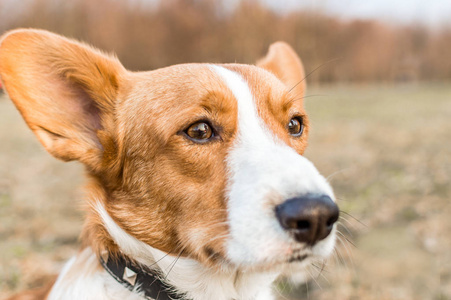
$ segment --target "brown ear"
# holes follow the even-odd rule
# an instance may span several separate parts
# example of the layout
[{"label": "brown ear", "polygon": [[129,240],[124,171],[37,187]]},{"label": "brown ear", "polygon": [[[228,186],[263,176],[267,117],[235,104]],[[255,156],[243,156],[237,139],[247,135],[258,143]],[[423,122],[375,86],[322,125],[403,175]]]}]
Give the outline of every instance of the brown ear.
[{"label": "brown ear", "polygon": [[49,153],[62,160],[80,160],[94,169],[99,165],[103,152],[106,137],[113,126],[115,101],[117,96],[122,74],[126,71],[117,59],[110,57],[90,47],[43,30],[15,30],[4,35],[0,40],[0,76],[6,90],[27,123]]},{"label": "brown ear", "polygon": [[301,60],[292,48],[286,42],[276,42],[271,45],[266,56],[257,62],[257,66],[265,69],[269,71],[279,78],[296,97],[300,97],[304,94],[306,86],[304,69]]}]

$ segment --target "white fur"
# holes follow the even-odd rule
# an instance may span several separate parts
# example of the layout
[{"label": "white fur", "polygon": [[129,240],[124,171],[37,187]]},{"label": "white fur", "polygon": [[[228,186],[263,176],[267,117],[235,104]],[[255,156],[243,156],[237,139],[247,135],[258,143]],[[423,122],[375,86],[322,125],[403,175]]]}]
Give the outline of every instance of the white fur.
[{"label": "white fur", "polygon": [[213,70],[222,78],[235,97],[238,105],[238,133],[233,147],[228,155],[228,163],[231,175],[228,190],[228,217],[231,234],[227,247],[228,257],[234,264],[249,267],[261,265],[265,266],[279,264],[289,259],[293,251],[299,251],[303,254],[319,257],[327,257],[333,249],[335,238],[335,232],[311,249],[302,246],[295,242],[281,227],[275,215],[275,206],[290,198],[308,193],[325,194],[334,199],[332,190],[325,179],[319,173],[312,163],[277,138],[258,115],[255,105],[255,100],[247,84],[240,75],[223,67],[213,66]]},{"label": "white fur", "polygon": [[204,266],[195,260],[173,256],[156,249],[138,240],[127,233],[114,222],[100,202],[97,202],[96,209],[103,221],[106,228],[111,236],[125,254],[148,266],[155,265],[161,270],[163,278],[180,292],[187,294],[187,298],[198,300],[222,300],[239,299],[243,300],[250,299],[272,299],[271,292],[271,284],[278,275],[277,273],[257,272],[242,272],[239,270],[232,270],[219,272]]},{"label": "white fur", "polygon": [[50,293],[47,299],[50,300],[73,299],[96,300],[122,299],[131,300],[142,300],[144,295],[130,291],[124,287],[117,283],[117,281],[100,266],[96,255],[92,252],[91,248],[86,248],[68,262],[59,276]]}]

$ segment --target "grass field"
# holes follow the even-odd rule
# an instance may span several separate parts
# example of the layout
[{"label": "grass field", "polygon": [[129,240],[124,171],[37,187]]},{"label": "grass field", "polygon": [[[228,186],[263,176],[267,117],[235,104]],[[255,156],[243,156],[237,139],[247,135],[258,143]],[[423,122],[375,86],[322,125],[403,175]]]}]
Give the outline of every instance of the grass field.
[{"label": "grass field", "polygon": [[[312,280],[307,284],[294,288],[281,283],[281,299],[379,299],[431,299],[436,300],[451,299],[451,185],[451,85],[441,84],[400,85],[336,86],[310,89],[306,104],[312,123],[309,148],[306,154],[329,179],[335,190],[342,212],[340,241],[337,254],[329,260],[322,271],[311,269]],[[0,296],[39,285],[60,269],[65,260],[76,252],[82,220],[82,168],[78,164],[59,162],[46,153],[27,128],[9,100],[2,96],[0,103]]]}]

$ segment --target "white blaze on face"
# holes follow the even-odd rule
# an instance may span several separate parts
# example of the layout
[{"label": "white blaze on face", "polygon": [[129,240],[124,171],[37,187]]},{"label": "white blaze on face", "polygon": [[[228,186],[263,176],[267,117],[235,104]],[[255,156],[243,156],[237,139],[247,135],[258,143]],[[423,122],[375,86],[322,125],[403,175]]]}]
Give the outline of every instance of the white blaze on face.
[{"label": "white blaze on face", "polygon": [[[247,83],[239,74],[219,66],[212,66],[213,70],[217,73],[233,94],[238,104],[238,130],[234,144],[228,155],[227,161],[231,176],[228,185],[228,218],[231,236],[227,243],[227,254],[230,261],[238,265],[245,266],[266,265],[287,260],[294,247],[298,249],[303,246],[293,240],[282,228],[279,224],[275,214],[275,206],[291,198],[309,193],[324,194],[328,195],[333,199],[333,193],[331,188],[310,161],[303,157],[279,139],[275,135],[258,115],[254,98]],[[335,236],[333,232],[329,237],[317,244],[313,249],[313,255],[326,256],[333,250]]]}]

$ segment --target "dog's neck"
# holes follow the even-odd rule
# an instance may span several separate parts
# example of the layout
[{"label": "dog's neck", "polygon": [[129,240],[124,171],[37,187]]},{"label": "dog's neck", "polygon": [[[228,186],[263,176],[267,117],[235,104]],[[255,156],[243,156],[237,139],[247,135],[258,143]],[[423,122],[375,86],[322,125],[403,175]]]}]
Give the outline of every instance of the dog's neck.
[{"label": "dog's neck", "polygon": [[186,299],[183,295],[178,294],[174,292],[175,288],[166,284],[164,276],[149,268],[138,263],[122,254],[115,254],[104,251],[100,257],[100,263],[107,272],[110,275],[120,284],[132,292],[137,291],[145,296],[146,299],[171,300]]},{"label": "dog's neck", "polygon": [[[101,201],[92,204],[96,214],[116,246],[116,250],[131,258],[140,264],[158,270],[164,279],[165,283],[175,288],[177,292],[186,296],[186,299],[202,300],[211,299],[223,300],[238,299],[271,299],[271,283],[278,277],[279,273],[269,272],[244,272],[238,269],[230,269],[226,268],[218,269],[210,268],[193,259],[178,256],[177,254],[169,254],[152,247],[145,243],[135,238],[123,230],[109,215]],[[105,247],[97,245],[90,245],[96,251]]]}]

